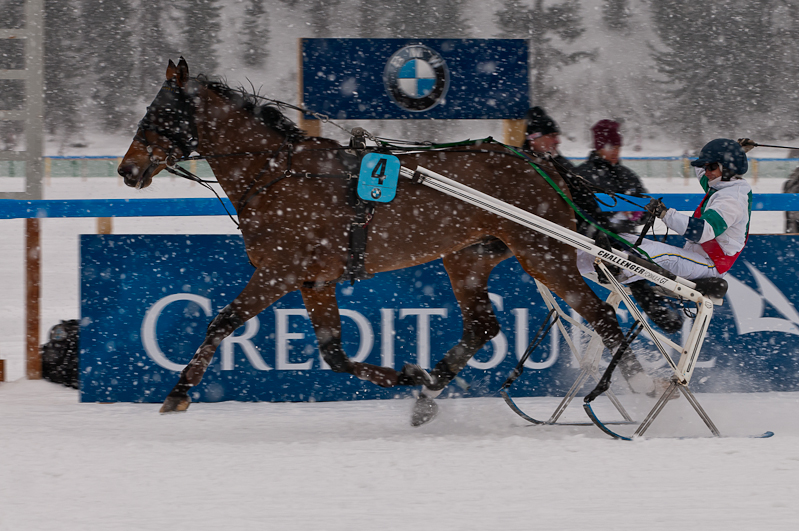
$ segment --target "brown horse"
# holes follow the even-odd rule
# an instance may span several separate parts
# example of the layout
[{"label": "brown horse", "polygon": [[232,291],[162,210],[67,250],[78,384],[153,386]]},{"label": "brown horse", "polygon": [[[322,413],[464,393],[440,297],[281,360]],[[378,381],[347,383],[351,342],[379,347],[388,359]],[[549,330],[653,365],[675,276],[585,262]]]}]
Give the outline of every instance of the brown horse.
[{"label": "brown horse", "polygon": [[[163,87],[149,108],[118,170],[128,186],[142,188],[150,185],[154,176],[194,150],[207,160],[222,188],[235,205],[248,256],[256,270],[244,290],[211,321],[204,340],[162,406],[161,412],[182,411],[190,406],[189,389],[199,383],[221,340],[288,292],[300,289],[324,359],[334,371],[352,374],[381,386],[424,385],[429,392],[420,394],[415,407],[415,426],[431,419],[436,407],[430,396],[444,388],[482,346],[499,332],[486,287],[493,266],[513,254],[527,273],[542,281],[594,326],[610,349],[621,343],[623,335],[611,307],[599,299],[583,280],[575,263],[575,249],[508,220],[421,185],[401,179],[394,201],[378,205],[369,223],[369,241],[363,265],[368,273],[396,270],[442,258],[463,316],[463,337],[428,373],[410,364],[400,370],[351,361],[342,350],[340,317],[335,294],[335,281],[345,275],[350,251],[348,233],[355,213],[346,200],[348,170],[339,155],[343,147],[331,139],[308,137],[272,105],[258,105],[257,97],[204,78],[190,78],[187,64],[182,58],[177,66],[170,60]],[[556,191],[523,159],[496,145],[485,144],[455,149],[399,155],[402,166],[412,170],[420,165],[568,228],[575,229],[574,213]],[[565,191],[566,185],[552,166],[539,159],[538,164]],[[500,246],[480,245],[490,237],[502,240]]]}]

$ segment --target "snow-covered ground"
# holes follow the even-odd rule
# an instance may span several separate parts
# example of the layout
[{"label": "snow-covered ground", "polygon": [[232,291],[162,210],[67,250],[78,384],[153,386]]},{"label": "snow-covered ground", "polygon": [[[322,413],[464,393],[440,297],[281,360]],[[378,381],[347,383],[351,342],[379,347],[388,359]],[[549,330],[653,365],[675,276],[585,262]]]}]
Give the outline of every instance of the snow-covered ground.
[{"label": "snow-covered ground", "polygon": [[[0,531],[177,530],[445,530],[528,529],[671,530],[794,530],[799,522],[799,394],[697,395],[724,434],[743,436],[771,429],[777,434],[771,439],[712,438],[683,398],[670,403],[651,429],[653,437],[632,442],[613,441],[594,427],[532,427],[511,412],[499,398],[444,400],[439,417],[421,429],[409,427],[410,400],[367,401],[343,403],[195,403],[186,414],[161,416],[154,404],[78,404],[77,392],[42,380],[0,384]],[[555,399],[521,399],[520,403],[534,413],[549,414],[555,406]],[[652,401],[640,402],[630,409],[639,418]],[[566,412],[570,419],[586,420],[578,405]],[[659,438],[655,435],[699,435],[688,439]]]}]

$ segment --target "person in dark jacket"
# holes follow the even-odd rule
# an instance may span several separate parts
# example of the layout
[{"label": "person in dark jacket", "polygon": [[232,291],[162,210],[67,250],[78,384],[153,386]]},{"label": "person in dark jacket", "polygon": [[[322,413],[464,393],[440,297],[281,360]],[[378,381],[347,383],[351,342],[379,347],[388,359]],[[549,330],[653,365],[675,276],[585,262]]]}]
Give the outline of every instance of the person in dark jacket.
[{"label": "person in dark jacket", "polygon": [[[619,131],[620,123],[606,119],[601,120],[592,127],[594,149],[589,155],[588,160],[576,168],[576,173],[593,184],[610,192],[634,195],[648,194],[640,179],[633,171],[620,163],[620,155],[622,144],[622,137]],[[605,214],[603,226],[617,233],[634,233],[638,224],[643,224],[641,212],[619,212]]]},{"label": "person in dark jacket", "polygon": [[572,172],[576,167],[557,150],[560,143],[560,130],[556,122],[540,107],[536,106],[529,109],[525,117],[526,127],[526,134],[523,149],[529,152],[541,154],[544,153],[550,153],[556,162]]},{"label": "person in dark jacket", "polygon": [[[547,153],[551,155],[556,168],[568,185],[574,202],[588,217],[603,225],[607,215],[601,211],[592,193],[584,187],[582,187],[572,175],[575,171],[576,167],[557,150],[560,143],[560,130],[556,122],[540,107],[536,106],[529,109],[525,117],[526,125],[526,135],[523,150],[539,157]],[[593,238],[596,231],[589,222],[576,214],[577,224],[577,232]]]},{"label": "person in dark jacket", "polygon": [[[799,212],[793,211],[786,211],[785,214],[786,221],[785,228],[785,233],[799,233]],[[782,193],[799,193],[799,167],[797,167],[790,175],[787,181],[783,185]]]}]

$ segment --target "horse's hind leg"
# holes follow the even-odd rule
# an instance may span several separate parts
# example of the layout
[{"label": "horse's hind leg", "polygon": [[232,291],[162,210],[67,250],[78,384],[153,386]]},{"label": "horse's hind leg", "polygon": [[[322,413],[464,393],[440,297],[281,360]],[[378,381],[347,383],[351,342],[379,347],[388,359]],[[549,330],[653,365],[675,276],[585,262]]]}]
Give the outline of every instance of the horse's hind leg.
[{"label": "horse's hind leg", "polygon": [[[574,256],[575,250],[565,244],[541,236],[537,242],[531,241],[525,242],[521,245],[512,243],[511,246],[518,260],[527,273],[538,279],[565,301],[573,309],[589,322],[602,339],[606,348],[614,352],[624,339],[613,308],[599,298],[587,284],[580,274]],[[646,373],[635,355],[628,349],[621,359],[620,368],[624,377],[637,392],[645,391],[650,382],[647,378],[639,378]]]},{"label": "horse's hind leg", "polygon": [[[490,273],[497,264],[512,255],[507,247],[499,240],[493,240],[468,247],[445,257],[443,261],[451,282],[453,291],[461,309],[463,321],[463,334],[457,345],[450,349],[431,371],[428,379],[419,378],[415,383],[425,385],[413,408],[411,424],[417,426],[427,423],[436,415],[438,409],[433,399],[452,381],[479,349],[499,333],[500,327],[492,308],[488,293],[487,284]],[[403,373],[413,373],[407,365]]]},{"label": "horse's hind leg", "polygon": [[435,366],[430,373],[433,383],[425,386],[432,391],[439,391],[444,389],[466,365],[478,350],[499,333],[500,329],[499,323],[493,311],[488,292],[487,284],[489,276],[496,265],[511,255],[507,247],[498,240],[493,240],[485,244],[478,244],[462,249],[443,258],[443,264],[449,276],[453,291],[461,310],[463,322],[463,332],[460,340]]},{"label": "horse's hind leg", "polygon": [[399,384],[401,375],[395,369],[359,362],[354,362],[347,357],[341,345],[341,321],[335,293],[335,285],[329,285],[318,287],[303,287],[301,291],[303,299],[316,335],[322,357],[334,372],[353,374],[360,379],[372,382],[382,387],[391,387]]},{"label": "horse's hind leg", "polygon": [[299,288],[299,282],[290,275],[282,275],[272,270],[268,271],[259,269],[253,275],[245,288],[229,305],[222,309],[209,325],[203,342],[197,350],[187,366],[182,371],[178,382],[169,394],[161,408],[160,413],[183,411],[189,407],[191,401],[188,394],[190,388],[199,384],[220,343],[246,321],[258,314],[286,293]]}]

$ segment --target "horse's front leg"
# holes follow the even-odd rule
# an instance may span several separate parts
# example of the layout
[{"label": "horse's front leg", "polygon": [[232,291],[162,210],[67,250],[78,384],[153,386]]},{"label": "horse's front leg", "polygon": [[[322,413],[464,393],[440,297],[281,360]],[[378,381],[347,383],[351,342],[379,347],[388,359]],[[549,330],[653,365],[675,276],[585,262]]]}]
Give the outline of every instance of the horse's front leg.
[{"label": "horse's front leg", "polygon": [[258,314],[285,294],[299,288],[299,282],[293,275],[280,273],[274,270],[258,269],[253,275],[245,288],[229,305],[222,309],[209,325],[204,340],[188,364],[181,372],[179,380],[169,394],[161,407],[160,412],[165,413],[184,411],[189,407],[191,400],[188,393],[191,388],[199,384],[217,349],[222,341],[248,320]]},{"label": "horse's front leg", "polygon": [[303,299],[316,335],[322,357],[334,372],[353,374],[360,379],[371,382],[382,387],[391,387],[403,384],[402,374],[391,368],[353,361],[348,358],[341,345],[341,321],[335,293],[335,285],[328,285],[319,287],[303,287],[301,291]]}]

